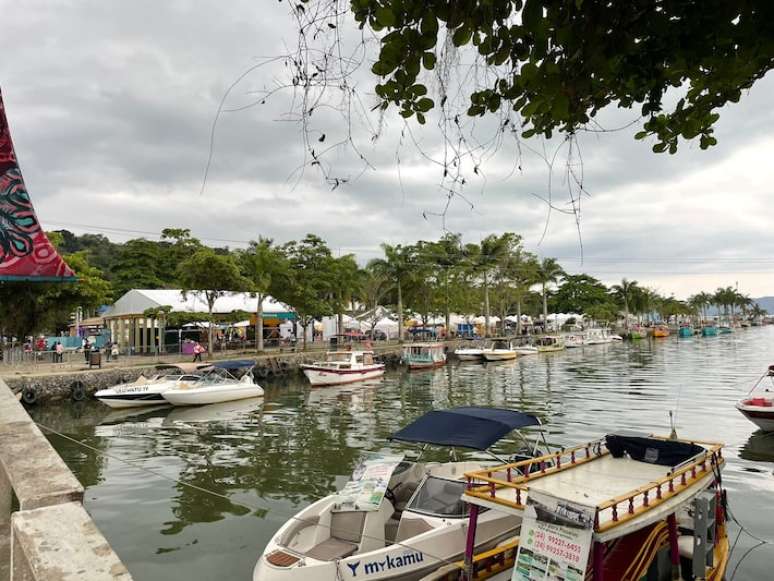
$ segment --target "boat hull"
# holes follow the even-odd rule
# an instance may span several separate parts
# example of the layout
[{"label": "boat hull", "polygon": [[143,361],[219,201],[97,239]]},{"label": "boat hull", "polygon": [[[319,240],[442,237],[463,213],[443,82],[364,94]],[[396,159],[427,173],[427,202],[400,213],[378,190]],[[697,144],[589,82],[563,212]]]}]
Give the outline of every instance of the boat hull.
[{"label": "boat hull", "polygon": [[419,370],[435,368],[444,366],[446,362],[445,360],[437,360],[439,361],[423,362],[408,362],[407,365],[410,370]]},{"label": "boat hull", "polygon": [[164,392],[162,397],[170,403],[177,406],[196,405],[204,405],[214,403],[218,403],[250,398],[260,397],[264,395],[264,391],[260,386],[253,384],[236,384],[228,387],[220,386],[201,387],[186,389],[171,389]]},{"label": "boat hull", "polygon": [[539,353],[556,352],[561,351],[565,349],[565,345],[554,345],[552,346],[538,346],[538,349],[537,347]]},{"label": "boat hull", "polygon": [[150,394],[142,394],[142,396],[132,397],[125,395],[104,395],[96,398],[102,403],[114,409],[123,409],[128,408],[156,406],[167,403],[162,394],[163,393],[152,393]]},{"label": "boat hull", "polygon": [[481,354],[486,361],[499,361],[512,360],[517,358],[517,353],[513,350],[497,350],[493,351],[485,351]]},{"label": "boat hull", "polygon": [[310,365],[303,365],[301,368],[311,385],[334,385],[350,383],[377,378],[383,376],[385,372],[385,365],[378,365],[364,369],[346,370],[329,369]]},{"label": "boat hull", "polygon": [[763,431],[768,432],[774,432],[774,405],[772,405],[772,400],[767,400],[770,405],[752,405],[747,402],[751,400],[742,400],[736,404],[737,409],[751,422],[757,426]]},{"label": "boat hull", "polygon": [[678,337],[683,338],[689,338],[693,337],[694,333],[692,328],[688,327],[681,327],[678,333]]}]

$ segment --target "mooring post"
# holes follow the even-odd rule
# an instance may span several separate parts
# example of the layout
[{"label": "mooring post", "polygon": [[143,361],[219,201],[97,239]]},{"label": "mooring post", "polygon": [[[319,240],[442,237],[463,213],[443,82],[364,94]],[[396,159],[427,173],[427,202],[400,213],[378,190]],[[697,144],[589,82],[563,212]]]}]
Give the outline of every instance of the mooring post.
[{"label": "mooring post", "polygon": [[469,521],[466,544],[465,555],[465,578],[469,581],[473,581],[474,571],[474,566],[475,540],[479,507],[478,505],[472,504],[470,508]]},{"label": "mooring post", "polygon": [[670,552],[670,557],[672,568],[672,579],[676,580],[681,578],[680,567],[680,559],[678,541],[678,528],[675,513],[671,513],[667,519],[669,540]]},{"label": "mooring post", "polygon": [[593,557],[593,577],[594,581],[604,581],[604,546],[605,548],[604,542],[594,541],[592,559]]}]

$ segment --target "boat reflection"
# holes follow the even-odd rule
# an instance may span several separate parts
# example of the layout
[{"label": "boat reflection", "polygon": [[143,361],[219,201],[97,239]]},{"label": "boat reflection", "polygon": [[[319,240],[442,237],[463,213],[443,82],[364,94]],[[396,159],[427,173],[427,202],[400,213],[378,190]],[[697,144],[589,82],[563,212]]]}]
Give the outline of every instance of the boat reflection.
[{"label": "boat reflection", "polygon": [[186,423],[227,422],[246,418],[262,411],[263,397],[258,397],[234,401],[217,403],[194,407],[174,407],[165,417],[162,424],[165,428],[175,424]]},{"label": "boat reflection", "polygon": [[764,432],[759,430],[752,434],[746,443],[740,448],[740,456],[743,460],[762,462],[774,462],[774,432]]}]

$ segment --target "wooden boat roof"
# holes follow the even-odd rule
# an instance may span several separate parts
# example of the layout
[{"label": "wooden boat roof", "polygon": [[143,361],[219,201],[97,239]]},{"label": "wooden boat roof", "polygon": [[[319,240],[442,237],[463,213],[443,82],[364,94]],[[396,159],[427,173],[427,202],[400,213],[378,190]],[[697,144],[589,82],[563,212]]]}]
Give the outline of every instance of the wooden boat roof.
[{"label": "wooden boat roof", "polygon": [[[603,542],[631,533],[664,518],[682,505],[690,501],[714,482],[716,472],[724,462],[721,453],[722,444],[680,440],[685,443],[699,444],[705,451],[675,467],[635,460],[627,456],[617,458],[611,455],[603,439],[536,458],[467,474],[469,486],[463,498],[468,502],[501,511],[523,513],[531,489],[595,509],[595,538]],[[667,438],[655,438],[666,443]],[[529,474],[520,475],[519,470]]]}]

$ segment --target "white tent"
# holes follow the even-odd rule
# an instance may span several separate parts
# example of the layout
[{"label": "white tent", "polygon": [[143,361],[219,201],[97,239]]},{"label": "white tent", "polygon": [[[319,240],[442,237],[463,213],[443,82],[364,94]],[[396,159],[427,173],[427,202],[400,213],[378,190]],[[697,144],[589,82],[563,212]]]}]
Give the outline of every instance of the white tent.
[{"label": "white tent", "polygon": [[399,327],[397,322],[392,320],[387,317],[384,317],[377,322],[374,328],[378,331],[384,332],[388,339],[398,338]]}]

